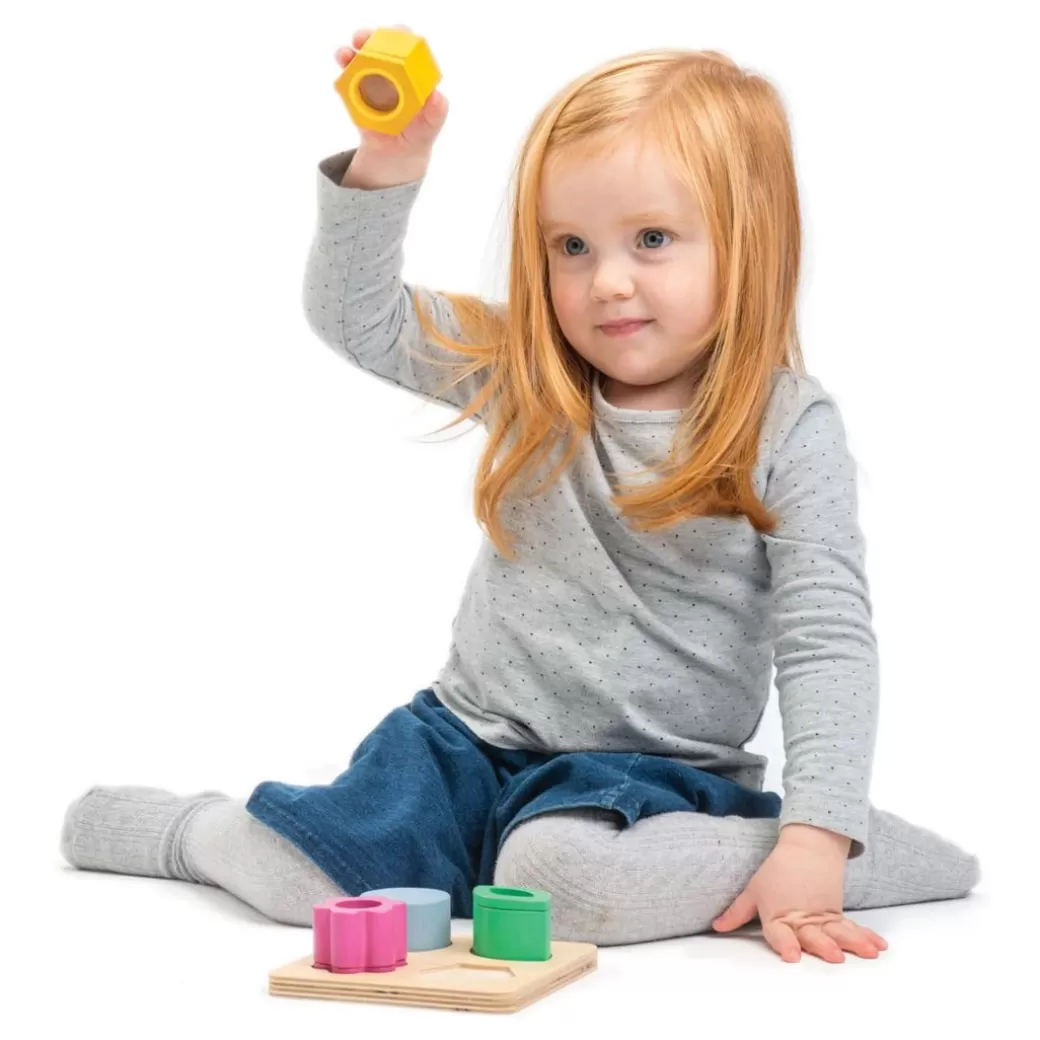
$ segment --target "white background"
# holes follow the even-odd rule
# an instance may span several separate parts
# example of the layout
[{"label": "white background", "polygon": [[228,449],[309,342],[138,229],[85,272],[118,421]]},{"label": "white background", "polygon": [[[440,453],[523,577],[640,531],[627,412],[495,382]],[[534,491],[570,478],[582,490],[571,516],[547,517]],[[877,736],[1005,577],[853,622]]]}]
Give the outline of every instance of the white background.
[{"label": "white background", "polygon": [[[4,809],[3,1024],[25,1016],[14,1035],[289,1036],[425,1029],[432,1037],[584,1027],[610,1037],[664,1026],[681,1035],[870,1035],[880,1028],[959,1036],[1018,1016],[1035,927],[1034,770],[1037,682],[1036,397],[1037,84],[1025,3],[526,3],[495,8],[457,3],[179,3],[30,4],[3,15],[0,338],[0,675]],[[266,971],[308,953],[310,932],[273,925],[222,892],[169,882],[76,872],[64,867],[57,845],[64,806],[91,784],[145,783],[187,793],[211,787],[244,797],[261,779],[324,783],[341,770],[361,735],[435,676],[446,655],[451,622],[479,537],[469,493],[483,432],[427,436],[452,415],[352,369],[309,332],[301,304],[303,266],[315,219],[315,164],[357,138],[336,92],[333,52],[356,28],[401,21],[429,38],[452,109],[410,228],[404,276],[440,288],[502,294],[507,172],[534,112],[566,80],[618,52],[660,45],[718,48],[777,82],[791,114],[807,233],[800,320],[809,368],[838,398],[856,459],[883,678],[873,802],[941,833],[982,857],[983,882],[971,899],[859,914],[892,944],[880,960],[785,965],[756,936],[706,936],[602,953],[596,975],[509,1019],[267,997]],[[778,787],[782,749],[775,703],[754,746],[772,758],[767,786]]]}]

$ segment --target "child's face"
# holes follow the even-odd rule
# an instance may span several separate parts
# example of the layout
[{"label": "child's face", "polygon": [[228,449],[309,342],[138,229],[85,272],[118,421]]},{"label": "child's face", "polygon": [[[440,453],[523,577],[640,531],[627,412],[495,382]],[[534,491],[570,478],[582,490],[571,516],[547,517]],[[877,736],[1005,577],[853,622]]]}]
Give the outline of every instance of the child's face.
[{"label": "child's face", "polygon": [[[539,219],[548,254],[551,297],[558,322],[572,347],[604,375],[603,392],[612,403],[631,408],[678,408],[688,404],[693,391],[687,370],[699,354],[697,342],[711,324],[715,299],[714,251],[697,202],[671,172],[656,146],[648,144],[641,152],[633,141],[605,158],[582,162],[549,159],[544,173],[539,200]],[[628,331],[611,333],[603,324],[617,318],[645,319],[646,323]]]}]

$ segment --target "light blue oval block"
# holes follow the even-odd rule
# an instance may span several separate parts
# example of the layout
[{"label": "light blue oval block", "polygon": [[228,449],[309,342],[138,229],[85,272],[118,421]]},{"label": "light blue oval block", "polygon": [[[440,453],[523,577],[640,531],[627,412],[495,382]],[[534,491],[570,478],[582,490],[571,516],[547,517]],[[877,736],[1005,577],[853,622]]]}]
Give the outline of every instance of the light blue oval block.
[{"label": "light blue oval block", "polygon": [[448,892],[426,888],[386,888],[363,893],[360,898],[382,898],[400,901],[406,904],[407,932],[407,950],[411,952],[446,948],[451,944],[451,920],[450,897]]}]

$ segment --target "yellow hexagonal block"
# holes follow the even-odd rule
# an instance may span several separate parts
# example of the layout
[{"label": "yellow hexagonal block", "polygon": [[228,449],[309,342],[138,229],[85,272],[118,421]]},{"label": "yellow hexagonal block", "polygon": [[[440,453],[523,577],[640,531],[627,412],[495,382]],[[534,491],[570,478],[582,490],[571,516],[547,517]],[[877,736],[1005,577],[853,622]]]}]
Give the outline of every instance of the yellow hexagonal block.
[{"label": "yellow hexagonal block", "polygon": [[354,122],[362,129],[397,135],[414,119],[441,80],[441,73],[424,38],[402,30],[383,28],[375,30],[351,60],[335,83],[335,88],[342,98]]}]

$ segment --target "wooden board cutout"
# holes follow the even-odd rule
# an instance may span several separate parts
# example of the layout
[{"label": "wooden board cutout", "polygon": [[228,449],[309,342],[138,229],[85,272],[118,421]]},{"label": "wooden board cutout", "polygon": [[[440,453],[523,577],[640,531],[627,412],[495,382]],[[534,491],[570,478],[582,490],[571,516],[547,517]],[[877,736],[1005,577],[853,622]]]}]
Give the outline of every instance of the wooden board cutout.
[{"label": "wooden board cutout", "polygon": [[539,962],[507,961],[478,957],[471,953],[472,937],[455,935],[449,947],[433,951],[409,952],[407,965],[388,973],[336,974],[313,967],[310,955],[269,973],[269,994],[280,996],[396,1004],[503,1013],[515,1012],[597,968],[597,946],[585,943],[551,942],[551,959]]}]

